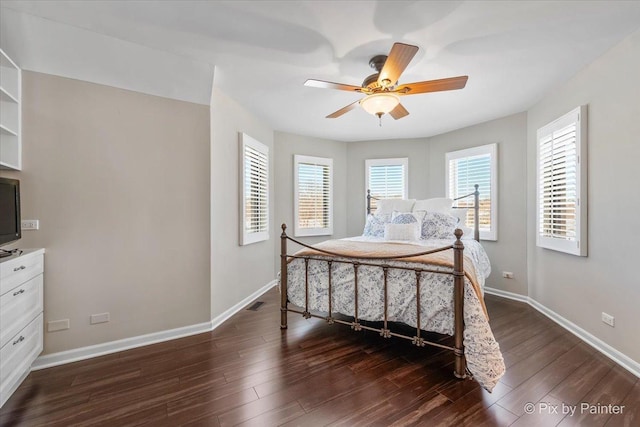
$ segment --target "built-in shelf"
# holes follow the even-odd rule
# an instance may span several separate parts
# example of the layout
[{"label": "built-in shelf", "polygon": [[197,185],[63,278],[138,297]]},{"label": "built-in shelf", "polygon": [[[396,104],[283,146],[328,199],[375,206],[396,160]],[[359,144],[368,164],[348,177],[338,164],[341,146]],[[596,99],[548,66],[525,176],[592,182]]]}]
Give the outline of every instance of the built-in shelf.
[{"label": "built-in shelf", "polygon": [[19,103],[18,99],[8,92],[2,87],[0,87],[0,101],[8,102],[12,102],[18,104],[20,104]]},{"label": "built-in shelf", "polygon": [[12,130],[1,124],[0,125],[0,131],[4,134],[12,135],[14,136],[18,136],[18,133]]},{"label": "built-in shelf", "polygon": [[5,52],[0,49],[0,169],[6,169],[21,170],[21,155],[22,149],[21,142],[21,70],[9,57]]}]

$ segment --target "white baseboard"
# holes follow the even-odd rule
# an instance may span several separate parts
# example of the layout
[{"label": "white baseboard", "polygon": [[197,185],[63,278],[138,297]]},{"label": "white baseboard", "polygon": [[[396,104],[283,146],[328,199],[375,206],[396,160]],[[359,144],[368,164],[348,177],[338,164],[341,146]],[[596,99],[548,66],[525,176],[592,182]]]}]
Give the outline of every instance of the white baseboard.
[{"label": "white baseboard", "polygon": [[269,290],[277,284],[277,280],[273,280],[224,312],[208,322],[148,334],[65,351],[41,356],[34,361],[31,370],[38,370],[118,352],[148,345],[184,337],[211,331],[219,326],[249,303]]},{"label": "white baseboard", "polygon": [[488,287],[483,288],[486,293],[526,303],[556,323],[582,340],[636,376],[640,378],[640,364],[595,336],[530,297]]},{"label": "white baseboard", "polygon": [[517,301],[522,302],[528,303],[529,297],[527,296],[510,292],[485,286],[484,291],[489,294]]},{"label": "white baseboard", "polygon": [[275,279],[270,282],[250,295],[215,318],[211,320],[211,330],[215,329],[228,319],[239,311],[245,306],[257,298],[265,293],[278,284],[278,280]]}]

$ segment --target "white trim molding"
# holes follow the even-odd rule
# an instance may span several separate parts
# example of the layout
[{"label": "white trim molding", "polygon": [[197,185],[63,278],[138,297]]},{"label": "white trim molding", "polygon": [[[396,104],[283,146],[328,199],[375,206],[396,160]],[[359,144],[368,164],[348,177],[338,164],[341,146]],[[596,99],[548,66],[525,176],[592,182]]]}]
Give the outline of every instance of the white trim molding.
[{"label": "white trim molding", "polygon": [[216,317],[210,321],[184,327],[147,334],[99,344],[45,355],[38,357],[32,365],[31,370],[38,370],[74,362],[122,351],[158,343],[211,331],[215,329],[254,300],[278,284],[278,280],[273,280]]},{"label": "white trim molding", "polygon": [[530,297],[489,287],[484,287],[485,293],[517,301],[526,303],[541,313],[597,350],[636,376],[640,378],[640,364],[587,331]]}]

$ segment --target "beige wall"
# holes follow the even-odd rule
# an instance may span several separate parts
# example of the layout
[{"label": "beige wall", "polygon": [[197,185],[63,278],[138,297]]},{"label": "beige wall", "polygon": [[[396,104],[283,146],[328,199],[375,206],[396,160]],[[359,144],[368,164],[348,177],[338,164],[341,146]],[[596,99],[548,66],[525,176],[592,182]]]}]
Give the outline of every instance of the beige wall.
[{"label": "beige wall", "polygon": [[[635,267],[638,263],[640,231],[637,225],[640,209],[640,200],[637,174],[640,155],[640,91],[637,78],[640,73],[640,31],[637,31],[561,86],[555,89],[528,111],[528,238],[530,296],[544,305],[640,363],[640,335],[637,330],[639,321],[640,283]],[[537,247],[535,243],[536,163],[536,130],[583,103],[588,105],[588,257],[579,257]],[[600,320],[603,311],[616,317],[615,328],[611,328]]]},{"label": "beige wall", "polygon": [[[65,78],[25,71],[23,75],[23,172],[0,171],[0,175],[21,179],[22,219],[40,219],[40,231],[23,231],[23,239],[12,246],[45,248],[45,321],[69,318],[70,330],[45,333],[45,354],[205,322],[209,317],[209,114],[208,107]],[[109,323],[89,325],[89,315],[108,311],[112,317]]]},{"label": "beige wall", "polygon": [[[274,260],[276,256],[274,249],[275,240],[280,233],[274,227],[274,154],[273,131],[261,121],[234,100],[214,87],[212,95],[211,112],[211,288],[211,319],[215,318],[270,282],[275,279]],[[244,132],[269,147],[270,161],[269,179],[270,217],[270,240],[239,246],[239,167],[238,132]]]},{"label": "beige wall", "polygon": [[[348,217],[347,234],[352,235],[361,234],[364,226],[365,213],[365,160],[372,158],[409,157],[409,197],[419,199],[444,196],[445,186],[445,153],[450,151],[498,142],[499,205],[498,220],[498,242],[482,241],[491,261],[492,273],[487,282],[487,286],[527,296],[526,228],[526,113],[521,113],[432,137],[419,139],[352,142],[348,143]],[[502,279],[501,271],[512,271],[515,279]]]}]

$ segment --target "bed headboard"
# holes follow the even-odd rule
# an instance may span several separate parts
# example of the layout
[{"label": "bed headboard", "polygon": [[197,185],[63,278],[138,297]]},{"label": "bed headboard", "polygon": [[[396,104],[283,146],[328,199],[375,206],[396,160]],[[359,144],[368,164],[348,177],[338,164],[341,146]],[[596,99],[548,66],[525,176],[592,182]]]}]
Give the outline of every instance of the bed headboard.
[{"label": "bed headboard", "polygon": [[[454,199],[454,202],[473,196],[474,198],[474,202],[473,206],[474,212],[474,240],[479,241],[480,240],[479,235],[479,184],[474,184],[475,191],[468,194]],[[378,200],[378,198],[372,196],[370,190],[367,188],[366,205],[366,209],[367,215],[371,214],[371,200]],[[464,208],[468,208],[469,206],[460,207],[458,206],[452,206],[453,209]]]}]

